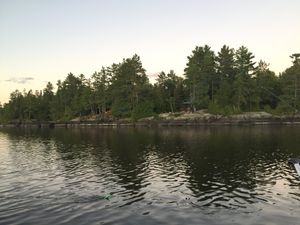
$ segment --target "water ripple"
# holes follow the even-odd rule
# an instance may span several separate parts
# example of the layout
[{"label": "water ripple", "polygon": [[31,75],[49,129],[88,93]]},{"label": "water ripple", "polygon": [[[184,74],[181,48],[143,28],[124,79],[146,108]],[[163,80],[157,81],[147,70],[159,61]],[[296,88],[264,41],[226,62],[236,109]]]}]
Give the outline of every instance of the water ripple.
[{"label": "water ripple", "polygon": [[[289,157],[297,157],[300,143],[285,142],[280,131],[242,130],[235,131],[235,129],[221,133],[217,130],[162,130],[158,132],[149,130],[145,131],[129,130],[101,130],[74,130],[52,130],[47,133],[14,133],[14,131],[0,132],[0,224],[163,224],[167,223],[174,224],[241,224],[262,224],[266,222],[294,224],[299,214],[300,194],[300,180],[293,167],[286,164]],[[298,138],[298,134],[291,131],[293,136]],[[235,222],[236,214],[239,219]],[[258,218],[255,222],[253,218]]]}]

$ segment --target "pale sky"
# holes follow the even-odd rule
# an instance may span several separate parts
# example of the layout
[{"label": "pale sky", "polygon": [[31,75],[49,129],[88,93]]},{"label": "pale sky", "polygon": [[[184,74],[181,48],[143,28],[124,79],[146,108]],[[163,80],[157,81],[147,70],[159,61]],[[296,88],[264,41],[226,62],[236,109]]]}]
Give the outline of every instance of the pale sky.
[{"label": "pale sky", "polygon": [[0,0],[0,103],[8,102],[10,93],[16,89],[44,89],[47,80],[55,84],[58,79],[64,80],[69,72],[78,75],[82,73],[89,78],[94,71],[99,71],[102,66],[109,66],[135,54],[139,55],[148,74],[152,74],[173,69],[177,75],[182,75],[187,61],[187,57],[196,46],[208,45],[217,53],[224,43],[236,49],[244,44],[256,56],[256,60],[262,59],[270,64],[270,68],[277,73],[281,72],[292,64],[289,55],[300,52],[300,0],[294,0],[137,0]]}]

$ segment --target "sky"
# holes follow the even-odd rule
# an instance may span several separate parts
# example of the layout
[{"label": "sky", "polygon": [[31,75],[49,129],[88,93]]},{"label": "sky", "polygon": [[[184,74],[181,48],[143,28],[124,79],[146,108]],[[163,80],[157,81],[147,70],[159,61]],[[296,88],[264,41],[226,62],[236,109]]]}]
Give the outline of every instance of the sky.
[{"label": "sky", "polygon": [[45,87],[48,80],[56,85],[57,80],[64,80],[69,71],[76,75],[83,74],[88,77],[105,66],[120,62],[125,58],[138,54],[151,80],[155,79],[156,73],[173,69],[177,75],[182,75],[187,62],[187,58],[195,47],[207,44],[217,53],[224,44],[236,49],[242,45],[246,46],[255,56],[255,60],[263,60],[270,64],[270,69],[278,73],[282,72],[292,64],[289,55],[300,52],[300,0],[156,0],[42,0],[0,0],[0,103],[8,102],[10,93],[17,89],[21,91],[25,89],[40,90]]}]

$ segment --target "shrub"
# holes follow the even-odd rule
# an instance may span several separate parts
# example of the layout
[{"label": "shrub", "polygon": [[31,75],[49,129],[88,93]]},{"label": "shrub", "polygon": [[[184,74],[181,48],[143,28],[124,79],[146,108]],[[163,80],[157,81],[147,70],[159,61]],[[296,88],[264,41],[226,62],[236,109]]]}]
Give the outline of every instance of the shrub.
[{"label": "shrub", "polygon": [[287,104],[285,104],[281,102],[276,108],[275,111],[275,113],[280,115],[285,114],[290,114],[296,111],[295,110],[295,109],[289,105]]},{"label": "shrub", "polygon": [[143,118],[153,116],[154,114],[153,107],[154,109],[153,103],[149,101],[144,101],[146,102],[141,102],[132,110],[131,117],[133,120],[137,120]]},{"label": "shrub", "polygon": [[112,115],[117,118],[123,118],[130,117],[130,113],[131,113],[130,107],[128,103],[119,101],[114,101],[112,105],[111,112],[112,110]]},{"label": "shrub", "polygon": [[235,114],[237,114],[241,113],[241,111],[239,107],[234,106],[230,105],[226,105],[225,107],[222,107],[215,102],[211,102],[209,105],[208,110],[209,113],[217,115],[223,115],[227,116]]}]

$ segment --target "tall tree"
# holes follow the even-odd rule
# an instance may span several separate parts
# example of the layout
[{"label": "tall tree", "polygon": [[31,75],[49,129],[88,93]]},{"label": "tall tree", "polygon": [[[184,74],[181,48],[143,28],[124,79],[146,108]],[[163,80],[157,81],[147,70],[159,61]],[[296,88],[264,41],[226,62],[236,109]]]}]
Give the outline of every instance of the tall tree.
[{"label": "tall tree", "polygon": [[73,107],[75,111],[76,112],[81,116],[86,115],[91,113],[94,114],[93,102],[92,95],[92,89],[90,79],[86,79],[84,75],[82,74],[80,74],[78,78],[79,82],[78,85],[78,89],[73,99]]},{"label": "tall tree", "polygon": [[190,98],[192,106],[194,110],[201,108],[208,108],[209,101],[213,101],[217,88],[218,84],[218,80],[216,75],[215,64],[215,55],[209,46],[205,45],[204,47],[197,47],[192,51],[192,55],[189,56],[187,66],[185,69],[185,73],[187,81],[190,91]]},{"label": "tall tree", "polygon": [[62,83],[61,80],[58,80],[56,84],[57,86],[57,90],[51,102],[50,107],[50,116],[52,120],[57,120],[62,119],[65,109],[65,103],[63,97]]},{"label": "tall tree", "polygon": [[46,86],[43,90],[43,95],[41,103],[42,107],[41,118],[39,119],[43,120],[48,121],[46,120],[51,120],[51,107],[54,96],[54,88],[52,83],[50,82],[48,82]]},{"label": "tall tree", "polygon": [[24,104],[24,98],[22,94],[19,90],[16,90],[10,94],[10,99],[8,105],[8,114],[9,114],[8,118],[12,120],[18,119],[19,120],[23,120],[24,118],[24,113],[25,109]]},{"label": "tall tree", "polygon": [[94,102],[96,106],[98,114],[99,113],[105,113],[107,109],[109,98],[108,100],[109,96],[108,90],[110,82],[110,77],[109,68],[102,67],[101,71],[99,72],[95,72],[92,76],[92,85],[94,96]]},{"label": "tall tree", "polygon": [[80,93],[79,91],[82,84],[82,81],[71,73],[69,73],[66,78],[63,82],[59,81],[57,83],[58,88],[57,89],[56,95],[53,102],[52,103],[52,115],[53,119],[58,120],[68,120],[80,115],[81,106],[79,102],[80,98]]},{"label": "tall tree", "polygon": [[257,92],[259,96],[259,106],[262,110],[263,109],[267,106],[268,106],[274,109],[276,108],[279,101],[280,91],[280,87],[278,78],[273,71],[272,71],[268,68],[269,64],[261,60],[261,62],[260,60],[256,69],[256,76],[255,78],[256,82]]},{"label": "tall tree", "polygon": [[145,70],[142,66],[142,63],[138,55],[135,55],[131,58],[124,59],[122,63],[118,64],[114,64],[111,68],[112,74],[111,84],[112,106],[112,112],[115,116],[120,117],[126,117],[131,116],[132,111],[141,103],[141,104],[146,101],[150,86],[148,78],[146,75]]},{"label": "tall tree", "polygon": [[161,105],[162,111],[167,111],[172,112],[180,110],[182,104],[184,100],[184,95],[183,78],[176,76],[175,72],[172,69],[168,74],[166,74],[162,71],[158,76],[156,85],[155,85],[158,91],[161,101]]},{"label": "tall tree", "polygon": [[292,58],[293,65],[285,70],[281,75],[280,78],[283,93],[281,97],[282,98],[281,105],[284,111],[299,111],[300,107],[300,100],[299,96],[300,92],[300,54],[294,54],[290,57]]},{"label": "tall tree", "polygon": [[258,97],[256,93],[255,81],[251,78],[254,74],[255,70],[255,62],[253,62],[254,56],[245,46],[241,46],[236,52],[235,57],[236,55],[236,61],[235,61],[237,73],[236,78],[234,82],[234,99],[236,103],[236,106],[243,110],[253,110],[257,106],[258,102]]},{"label": "tall tree", "polygon": [[234,58],[235,54],[234,49],[233,49],[228,46],[224,45],[221,49],[216,58],[216,66],[217,72],[219,79],[220,84],[219,85],[219,91],[218,89],[216,100],[217,98],[217,104],[222,107],[228,106],[232,106],[233,104],[233,84],[236,78],[235,60]]},{"label": "tall tree", "polygon": [[26,90],[23,91],[24,108],[24,112],[25,116],[23,117],[27,120],[30,120],[31,118],[32,113],[33,109],[33,102],[34,97],[32,93],[32,90],[29,90],[27,93]]}]

